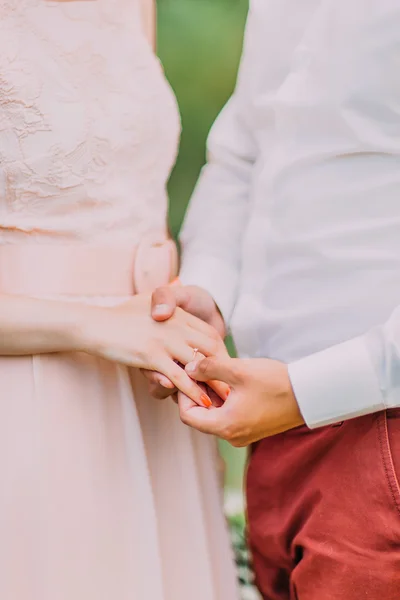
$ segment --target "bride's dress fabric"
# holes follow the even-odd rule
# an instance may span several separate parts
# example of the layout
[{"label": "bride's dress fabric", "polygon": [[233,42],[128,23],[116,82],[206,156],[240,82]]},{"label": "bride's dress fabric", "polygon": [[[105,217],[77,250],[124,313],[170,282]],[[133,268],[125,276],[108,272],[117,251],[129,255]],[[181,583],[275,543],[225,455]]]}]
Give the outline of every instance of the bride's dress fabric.
[{"label": "bride's dress fabric", "polygon": [[[0,358],[0,599],[5,600],[234,600],[237,596],[232,558],[222,511],[214,441],[181,425],[174,403],[149,399],[140,373],[79,353]],[[176,155],[180,126],[176,103],[142,31],[138,0],[95,0],[83,2],[49,2],[45,0],[0,0],[0,292],[110,305],[170,278],[171,249],[165,240],[167,201],[165,185]]]}]

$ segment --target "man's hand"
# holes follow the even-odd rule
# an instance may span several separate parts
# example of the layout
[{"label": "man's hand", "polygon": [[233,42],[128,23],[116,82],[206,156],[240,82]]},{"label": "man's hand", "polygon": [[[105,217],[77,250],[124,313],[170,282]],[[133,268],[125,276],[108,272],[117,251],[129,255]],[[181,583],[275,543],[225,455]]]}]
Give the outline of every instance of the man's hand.
[{"label": "man's hand", "polygon": [[197,406],[181,392],[178,396],[181,420],[186,424],[203,432],[215,435],[229,442],[236,447],[243,447],[262,439],[304,424],[290,381],[286,364],[268,359],[248,359],[244,360],[228,358],[224,359],[206,358],[196,363],[190,363],[185,367],[188,374],[197,381],[203,382],[210,379],[222,380],[231,387],[231,394],[222,406],[208,409]]},{"label": "man's hand", "polygon": [[[151,313],[154,320],[159,321],[166,321],[173,315],[177,307],[179,307],[204,321],[215,328],[223,339],[226,334],[224,320],[215,303],[211,295],[205,289],[195,286],[165,286],[157,289],[153,292]],[[149,391],[152,396],[159,399],[163,399],[173,394],[177,391],[169,380],[164,376],[158,373],[151,371],[142,371],[149,381]]]},{"label": "man's hand", "polygon": [[197,286],[165,286],[157,289],[153,292],[152,299],[152,316],[155,321],[164,321],[169,319],[174,313],[176,308],[179,307],[209,324],[214,327],[222,338],[226,335],[224,320],[216,305],[214,300],[210,294],[202,288]]}]

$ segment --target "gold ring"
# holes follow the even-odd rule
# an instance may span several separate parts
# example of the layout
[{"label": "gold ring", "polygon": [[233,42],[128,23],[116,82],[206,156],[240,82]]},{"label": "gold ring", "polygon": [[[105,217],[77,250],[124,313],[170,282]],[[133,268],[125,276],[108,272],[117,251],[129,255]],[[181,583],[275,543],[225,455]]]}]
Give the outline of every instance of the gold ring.
[{"label": "gold ring", "polygon": [[192,360],[193,362],[196,358],[198,352],[199,352],[198,348],[194,348],[193,351],[193,355]]}]

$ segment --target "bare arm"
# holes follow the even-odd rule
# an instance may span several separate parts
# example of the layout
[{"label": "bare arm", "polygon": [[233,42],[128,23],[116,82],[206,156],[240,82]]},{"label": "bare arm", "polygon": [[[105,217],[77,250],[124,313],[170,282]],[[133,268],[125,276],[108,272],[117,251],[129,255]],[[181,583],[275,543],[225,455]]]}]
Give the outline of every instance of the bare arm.
[{"label": "bare arm", "polygon": [[146,35],[154,51],[156,47],[156,7],[155,0],[141,0],[141,5],[143,21],[144,30]]},{"label": "bare arm", "polygon": [[41,300],[27,297],[6,295],[0,295],[0,355],[25,355],[65,351],[73,351],[82,349],[83,326],[90,313],[89,307],[80,304]]},{"label": "bare arm", "polygon": [[205,356],[226,354],[222,340],[214,329],[200,320],[178,308],[172,319],[164,323],[155,323],[150,314],[150,298],[144,295],[133,297],[125,303],[109,308],[98,307],[72,302],[50,301],[18,296],[0,295],[0,356],[17,356],[61,352],[81,351],[112,361],[139,368],[158,371],[163,374],[178,388],[200,405],[209,406],[211,402],[201,389],[176,363],[186,364],[192,360],[195,347]]}]

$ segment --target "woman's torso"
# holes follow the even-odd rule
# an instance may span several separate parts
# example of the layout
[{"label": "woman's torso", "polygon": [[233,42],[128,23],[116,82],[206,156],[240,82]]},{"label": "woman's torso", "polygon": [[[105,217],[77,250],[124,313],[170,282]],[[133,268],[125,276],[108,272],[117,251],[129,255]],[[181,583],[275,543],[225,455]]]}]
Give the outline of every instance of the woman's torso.
[{"label": "woman's torso", "polygon": [[139,0],[92,0],[72,2],[49,2],[45,0],[0,0],[0,243],[42,241],[123,243],[136,240],[148,230],[164,230],[167,206],[165,185],[176,154],[179,131],[179,120],[176,103],[143,32]]}]

